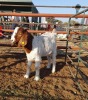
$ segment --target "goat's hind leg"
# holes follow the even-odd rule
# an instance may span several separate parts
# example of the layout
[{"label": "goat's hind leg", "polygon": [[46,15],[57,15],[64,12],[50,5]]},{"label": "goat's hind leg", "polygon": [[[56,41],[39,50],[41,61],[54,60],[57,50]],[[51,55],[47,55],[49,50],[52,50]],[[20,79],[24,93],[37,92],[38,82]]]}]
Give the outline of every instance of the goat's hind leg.
[{"label": "goat's hind leg", "polygon": [[56,70],[56,56],[57,52],[56,45],[54,45],[54,49],[52,55],[52,72],[53,74]]},{"label": "goat's hind leg", "polygon": [[47,68],[48,70],[51,66],[51,62],[52,58],[51,60],[51,55],[48,55],[47,57],[48,63]]},{"label": "goat's hind leg", "polygon": [[32,62],[30,61],[28,61],[27,66],[26,75],[25,73],[24,78],[29,78],[30,73],[30,69]]},{"label": "goat's hind leg", "polygon": [[53,74],[56,70],[56,57],[57,56],[53,55],[52,60],[52,72]]}]

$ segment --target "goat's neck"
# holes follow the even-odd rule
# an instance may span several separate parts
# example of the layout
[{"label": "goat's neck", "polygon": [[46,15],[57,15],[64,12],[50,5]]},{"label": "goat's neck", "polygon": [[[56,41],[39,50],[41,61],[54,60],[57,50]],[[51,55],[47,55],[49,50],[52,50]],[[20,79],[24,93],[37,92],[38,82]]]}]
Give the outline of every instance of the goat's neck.
[{"label": "goat's neck", "polygon": [[32,51],[26,47],[22,48],[24,49],[25,53],[30,53]]},{"label": "goat's neck", "polygon": [[27,44],[24,48],[24,50],[26,53],[30,53],[32,49],[32,45],[33,37],[29,32],[28,35],[28,40]]}]

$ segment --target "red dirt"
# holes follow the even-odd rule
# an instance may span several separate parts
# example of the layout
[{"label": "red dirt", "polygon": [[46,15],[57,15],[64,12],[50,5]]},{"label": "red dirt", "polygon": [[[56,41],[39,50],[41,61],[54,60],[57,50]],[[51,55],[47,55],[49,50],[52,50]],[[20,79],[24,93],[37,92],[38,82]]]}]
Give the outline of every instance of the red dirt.
[{"label": "red dirt", "polygon": [[[84,100],[86,99],[82,94],[79,89],[70,72],[68,66],[65,65],[64,56],[57,55],[57,62],[56,71],[53,75],[51,72],[51,67],[50,69],[46,69],[47,62],[46,58],[43,58],[43,60],[41,64],[40,73],[41,78],[38,82],[34,81],[34,77],[35,73],[34,62],[33,65],[31,67],[31,73],[30,78],[26,79],[23,77],[26,71],[26,57],[24,52],[21,48],[13,47],[10,46],[10,40],[8,39],[1,39],[0,42],[0,100]],[[78,73],[78,78],[81,86],[84,91],[86,98],[88,95],[88,86],[82,79],[82,78]],[[81,67],[85,73],[87,73],[88,76],[88,69],[87,69],[81,65]],[[75,75],[76,71],[73,67],[70,67],[72,72],[73,72]],[[75,63],[76,62],[76,58],[74,58]],[[88,58],[88,55],[87,56]]]}]

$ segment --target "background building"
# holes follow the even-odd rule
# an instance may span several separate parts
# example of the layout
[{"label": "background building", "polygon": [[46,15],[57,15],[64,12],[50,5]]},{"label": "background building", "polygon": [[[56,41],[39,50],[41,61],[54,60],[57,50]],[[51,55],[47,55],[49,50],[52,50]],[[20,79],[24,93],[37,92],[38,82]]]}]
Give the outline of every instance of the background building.
[{"label": "background building", "polygon": [[[33,0],[0,0],[0,11],[7,12],[12,12],[14,8],[15,9],[16,9],[17,12],[23,12],[26,13],[24,12],[29,13],[38,13],[38,9],[37,11],[36,7],[32,7],[32,5],[34,5],[32,1]],[[37,22],[37,17],[32,17],[32,21],[34,22]]]}]

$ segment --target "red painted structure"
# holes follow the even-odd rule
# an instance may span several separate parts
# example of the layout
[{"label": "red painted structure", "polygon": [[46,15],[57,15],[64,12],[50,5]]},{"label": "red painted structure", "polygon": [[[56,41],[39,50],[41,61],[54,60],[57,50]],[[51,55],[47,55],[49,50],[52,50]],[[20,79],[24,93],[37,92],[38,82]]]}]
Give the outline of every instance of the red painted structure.
[{"label": "red painted structure", "polygon": [[2,26],[0,26],[0,37],[4,36],[3,35],[2,30]]}]

